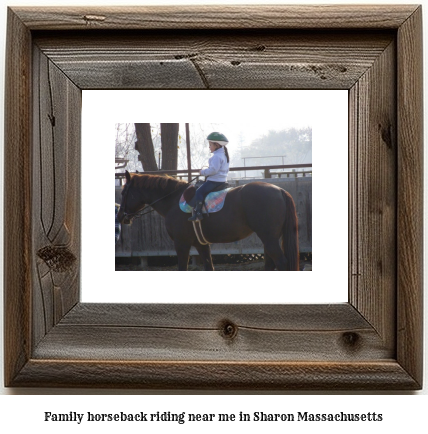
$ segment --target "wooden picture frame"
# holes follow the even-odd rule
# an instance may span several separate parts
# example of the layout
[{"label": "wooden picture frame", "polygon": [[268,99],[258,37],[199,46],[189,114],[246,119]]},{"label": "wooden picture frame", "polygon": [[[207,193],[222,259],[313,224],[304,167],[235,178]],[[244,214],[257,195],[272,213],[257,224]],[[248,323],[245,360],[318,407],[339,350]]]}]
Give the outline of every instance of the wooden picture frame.
[{"label": "wooden picture frame", "polygon": [[[5,158],[5,386],[218,389],[353,389],[384,389],[413,390],[422,388],[422,223],[423,219],[422,6],[336,6],[244,6],[97,8],[9,8],[8,13],[6,75]],[[82,89],[119,89],[235,89],[349,89],[349,280],[349,302],[335,305],[257,305],[87,304],[79,302],[80,208],[80,126]]]}]

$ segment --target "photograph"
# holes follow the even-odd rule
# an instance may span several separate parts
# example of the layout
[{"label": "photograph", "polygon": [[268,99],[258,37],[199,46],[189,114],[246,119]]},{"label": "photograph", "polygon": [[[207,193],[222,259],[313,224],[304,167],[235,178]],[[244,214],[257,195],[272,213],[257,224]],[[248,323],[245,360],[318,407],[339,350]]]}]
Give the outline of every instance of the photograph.
[{"label": "photograph", "polygon": [[[116,178],[116,223],[120,224],[120,234],[116,243],[116,271],[137,269],[146,270],[194,270],[257,271],[261,270],[300,271],[311,271],[312,235],[312,126],[284,128],[280,125],[219,124],[137,123],[133,124],[117,124],[115,148]],[[196,251],[189,263],[190,249]]]}]

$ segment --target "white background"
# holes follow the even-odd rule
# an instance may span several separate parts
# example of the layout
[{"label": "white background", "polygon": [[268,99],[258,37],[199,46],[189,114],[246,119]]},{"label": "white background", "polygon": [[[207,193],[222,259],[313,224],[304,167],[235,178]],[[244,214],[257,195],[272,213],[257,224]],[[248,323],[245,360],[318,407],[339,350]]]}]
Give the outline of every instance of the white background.
[{"label": "white background", "polygon": [[[355,393],[338,395],[300,394],[293,396],[285,391],[263,396],[243,396],[239,394],[230,393],[225,396],[220,392],[208,392],[199,396],[193,396],[191,391],[182,396],[174,396],[175,391],[169,391],[169,396],[161,396],[164,392],[155,393],[155,396],[146,397],[144,391],[111,391],[63,389],[7,389],[1,388],[3,381],[0,373],[0,388],[2,395],[0,399],[0,424],[2,431],[26,429],[35,432],[84,432],[94,432],[94,425],[78,426],[74,424],[47,424],[43,422],[44,411],[55,411],[65,413],[72,411],[92,411],[96,412],[127,411],[143,411],[147,409],[155,411],[220,412],[258,411],[275,412],[302,411],[322,412],[327,411],[346,411],[383,413],[386,420],[382,425],[372,424],[308,424],[302,425],[252,424],[247,426],[246,430],[253,432],[267,429],[271,432],[296,432],[311,433],[315,430],[327,430],[334,432],[377,432],[420,431],[426,427],[427,389],[428,375],[425,367],[425,387],[423,391],[410,394],[416,396],[405,396],[399,393],[386,396],[380,393],[359,394]],[[48,1],[35,0],[29,1],[9,0],[6,4],[13,5],[98,5],[119,4],[123,2],[106,0]],[[234,432],[242,426],[217,424],[192,427],[178,424],[164,426],[170,430],[176,430],[218,432],[219,427],[224,432]],[[0,76],[4,78],[4,49],[6,22],[5,1],[0,11],[0,42]],[[115,432],[126,427],[127,432],[153,432],[157,427],[110,425],[96,425],[105,432]],[[217,3],[210,0],[199,2],[169,0],[161,2],[152,1],[151,4],[174,4]],[[353,0],[352,3],[363,3],[390,4],[394,1],[363,1]],[[3,114],[0,118],[0,142],[3,147]],[[310,0],[297,2],[303,4],[327,3],[323,1]],[[248,0],[234,0],[236,4],[261,3]],[[142,1],[126,0],[127,4],[147,4]],[[427,40],[425,36],[424,59],[427,59]],[[424,16],[424,28],[428,29],[426,10]],[[3,336],[3,322],[0,321],[0,336]],[[0,242],[0,256],[3,256],[3,243]],[[89,394],[103,394],[107,396],[93,397]],[[416,2],[403,0],[398,2],[412,4]],[[2,102],[4,93],[1,85],[0,92]],[[338,1],[332,1],[328,3],[347,3]],[[424,99],[427,100],[426,85]],[[26,396],[35,394],[43,397]],[[269,0],[270,4],[280,2]],[[425,313],[428,304],[425,300]],[[4,357],[0,354],[1,364]]]},{"label": "white background", "polygon": [[[82,234],[82,302],[230,303],[334,303],[347,301],[348,196],[348,151],[348,91],[342,91],[170,91],[83,91],[82,193],[83,203]],[[313,271],[304,273],[286,272],[218,272],[209,276],[197,272],[185,277],[177,271],[161,272],[114,271],[114,244],[111,235],[113,226],[109,211],[114,198],[114,190],[110,183],[114,153],[115,123],[144,121],[163,122],[230,122],[288,126],[301,123],[303,118],[313,129],[313,228]],[[97,178],[103,180],[105,187],[94,196],[92,186],[95,166]],[[174,105],[166,105],[163,101],[180,101],[180,110]],[[207,101],[227,101],[221,108]],[[105,216],[94,221],[93,216],[94,209],[98,216]],[[236,143],[229,143],[228,148],[232,149]],[[102,276],[96,271],[103,268]],[[229,136],[229,131],[221,131]],[[329,200],[333,191],[333,200]]]}]

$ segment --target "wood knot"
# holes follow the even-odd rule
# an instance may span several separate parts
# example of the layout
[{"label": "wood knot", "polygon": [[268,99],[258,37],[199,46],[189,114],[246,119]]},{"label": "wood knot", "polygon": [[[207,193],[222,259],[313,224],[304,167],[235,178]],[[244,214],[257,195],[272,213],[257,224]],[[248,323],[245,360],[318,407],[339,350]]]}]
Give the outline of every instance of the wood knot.
[{"label": "wood knot", "polygon": [[253,51],[262,52],[266,50],[266,46],[259,44],[261,45],[254,46],[247,49],[249,51]]},{"label": "wood knot", "polygon": [[191,54],[186,54],[176,55],[173,57],[177,60],[188,59],[193,59],[199,55],[196,53],[189,53]]},{"label": "wood knot", "polygon": [[392,125],[388,122],[386,125],[378,124],[378,128],[379,130],[383,141],[389,149],[393,149],[392,129]]},{"label": "wood knot", "polygon": [[102,22],[106,20],[106,18],[105,16],[91,15],[85,15],[83,18],[84,21],[88,24],[91,22]]},{"label": "wood knot", "polygon": [[219,326],[219,330],[222,337],[226,339],[231,340],[235,338],[238,332],[238,327],[232,322],[228,320],[224,320],[220,322]]},{"label": "wood knot", "polygon": [[73,253],[66,247],[60,246],[45,246],[37,251],[37,256],[41,258],[47,265],[51,271],[60,272],[64,272],[69,270],[73,265],[77,259]]},{"label": "wood knot", "polygon": [[351,350],[352,351],[357,350],[360,346],[361,342],[361,338],[360,337],[357,333],[353,332],[344,332],[341,337],[341,341],[343,345],[347,350]]}]

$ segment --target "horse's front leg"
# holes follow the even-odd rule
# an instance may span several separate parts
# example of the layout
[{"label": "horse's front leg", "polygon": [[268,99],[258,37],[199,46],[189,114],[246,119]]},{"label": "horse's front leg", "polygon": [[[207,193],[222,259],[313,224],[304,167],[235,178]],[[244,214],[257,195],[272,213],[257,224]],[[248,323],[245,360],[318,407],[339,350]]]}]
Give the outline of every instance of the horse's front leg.
[{"label": "horse's front leg", "polygon": [[202,245],[198,243],[195,246],[198,252],[203,265],[205,271],[214,271],[214,267],[213,265],[210,247],[210,245]]},{"label": "horse's front leg", "polygon": [[191,246],[182,242],[178,241],[174,241],[175,249],[177,254],[178,262],[178,270],[181,271],[186,271],[188,270],[188,266],[190,250]]}]

